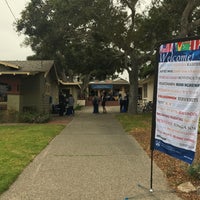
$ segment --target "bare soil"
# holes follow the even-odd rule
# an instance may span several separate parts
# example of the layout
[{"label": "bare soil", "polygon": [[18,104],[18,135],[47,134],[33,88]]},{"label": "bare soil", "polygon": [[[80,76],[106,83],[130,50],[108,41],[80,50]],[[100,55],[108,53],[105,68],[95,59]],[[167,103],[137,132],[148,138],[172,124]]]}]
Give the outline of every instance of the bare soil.
[{"label": "bare soil", "polygon": [[[190,176],[187,171],[189,166],[188,164],[183,162],[183,161],[178,160],[158,151],[154,151],[154,160],[157,165],[164,173],[165,174],[168,181],[169,185],[172,189],[176,191],[177,195],[184,200],[200,200],[200,195],[197,194],[197,192],[185,193],[181,192],[177,190],[177,186],[182,183],[190,181],[195,187],[196,187],[200,186],[200,180],[195,179]],[[150,157],[151,152],[150,149],[150,130],[146,130],[142,129],[140,130],[134,131],[130,133],[139,143],[147,153]],[[195,161],[193,162],[200,162],[199,155],[200,157],[200,137],[198,137],[197,147],[195,157]]]},{"label": "bare soil", "polygon": [[72,116],[68,116],[64,115],[65,116],[60,116],[56,114],[54,115],[52,115],[51,120],[47,123],[54,124],[59,124],[66,125],[70,122],[72,122],[70,121],[74,118]]}]

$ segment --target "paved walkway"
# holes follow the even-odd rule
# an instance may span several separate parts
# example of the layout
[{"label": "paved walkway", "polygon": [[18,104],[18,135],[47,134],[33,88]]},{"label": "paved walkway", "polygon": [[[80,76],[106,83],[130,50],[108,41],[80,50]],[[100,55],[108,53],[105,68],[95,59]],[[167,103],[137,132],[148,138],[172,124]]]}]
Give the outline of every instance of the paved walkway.
[{"label": "paved walkway", "polygon": [[124,132],[120,125],[114,117],[115,112],[118,112],[119,107],[108,107],[108,114],[92,114],[92,107],[87,107],[77,114],[73,120],[35,159],[23,172],[7,192],[0,196],[0,200],[122,200],[126,199],[143,200],[180,200],[176,195],[169,190],[166,185],[166,181],[162,172],[154,165],[154,193],[149,193],[150,165],[150,159],[133,137]]}]

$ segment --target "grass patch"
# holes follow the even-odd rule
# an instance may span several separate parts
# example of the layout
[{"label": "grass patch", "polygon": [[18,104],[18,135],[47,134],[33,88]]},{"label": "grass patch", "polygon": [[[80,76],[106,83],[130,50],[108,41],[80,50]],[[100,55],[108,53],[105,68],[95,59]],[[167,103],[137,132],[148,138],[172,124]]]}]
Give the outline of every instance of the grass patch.
[{"label": "grass patch", "polygon": [[116,116],[118,120],[119,120],[123,127],[126,132],[136,131],[141,130],[146,130],[150,128],[151,126],[151,121],[152,115],[151,113],[147,113],[135,115],[130,114],[126,113],[127,114],[119,114]]},{"label": "grass patch", "polygon": [[78,111],[76,110],[81,110],[84,106],[77,104],[79,105],[75,105],[77,106],[73,109],[75,110]]},{"label": "grass patch", "polygon": [[7,190],[11,184],[15,181],[18,176],[22,171],[34,158],[56,135],[60,133],[60,131],[65,127],[62,125],[56,125],[42,124],[32,125],[27,125],[0,126],[0,164],[1,162],[0,169],[0,194]]}]

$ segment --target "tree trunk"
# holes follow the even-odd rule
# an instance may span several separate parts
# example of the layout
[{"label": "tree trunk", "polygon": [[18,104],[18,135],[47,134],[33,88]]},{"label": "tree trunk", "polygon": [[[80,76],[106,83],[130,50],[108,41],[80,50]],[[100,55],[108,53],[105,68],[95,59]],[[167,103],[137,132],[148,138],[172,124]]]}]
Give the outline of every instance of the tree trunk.
[{"label": "tree trunk", "polygon": [[82,78],[81,76],[82,81],[81,90],[81,97],[85,99],[88,97],[88,92],[87,94],[88,91],[87,90],[90,80],[90,74],[86,75],[85,74]]},{"label": "tree trunk", "polygon": [[129,79],[130,85],[129,94],[129,98],[128,113],[135,114],[137,114],[137,109],[138,93],[138,66],[132,66],[132,68],[133,69],[129,70]]}]

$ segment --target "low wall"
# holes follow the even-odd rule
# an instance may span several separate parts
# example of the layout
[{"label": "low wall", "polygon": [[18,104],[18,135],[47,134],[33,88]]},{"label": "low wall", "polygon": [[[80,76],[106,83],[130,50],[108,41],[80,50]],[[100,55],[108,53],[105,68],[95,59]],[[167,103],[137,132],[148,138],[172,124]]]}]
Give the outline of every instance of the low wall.
[{"label": "low wall", "polygon": [[[106,106],[118,106],[119,104],[119,102],[117,101],[106,101]],[[88,106],[92,106],[92,100],[86,100],[85,105]],[[101,102],[100,103],[101,105]]]},{"label": "low wall", "polygon": [[84,106],[85,106],[86,102],[86,100],[77,100],[77,105]]}]

